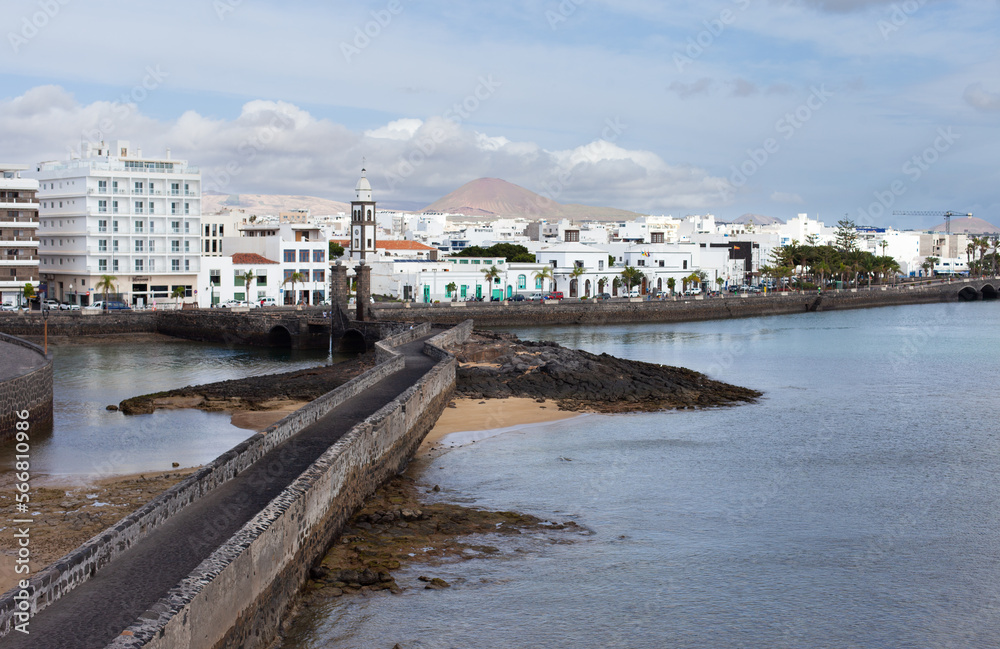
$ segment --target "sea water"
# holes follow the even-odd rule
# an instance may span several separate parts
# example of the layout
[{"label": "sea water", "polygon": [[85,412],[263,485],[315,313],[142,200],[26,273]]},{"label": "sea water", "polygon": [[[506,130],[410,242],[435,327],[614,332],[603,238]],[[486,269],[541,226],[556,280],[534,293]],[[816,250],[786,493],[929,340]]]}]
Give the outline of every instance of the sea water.
[{"label": "sea water", "polygon": [[[1000,647],[1000,444],[997,420],[1000,303],[983,302],[899,307],[699,323],[515,329],[519,336],[650,362],[684,366],[765,393],[757,404],[701,411],[586,416],[515,429],[445,453],[418,473],[423,488],[440,485],[439,498],[485,508],[523,511],[549,520],[573,520],[585,530],[488,539],[502,551],[499,556],[435,566],[416,564],[399,572],[403,593],[330,599],[298,618],[283,648],[356,647],[661,647],[733,648],[742,647]],[[444,591],[423,590],[417,576],[442,577],[453,585]]]}]

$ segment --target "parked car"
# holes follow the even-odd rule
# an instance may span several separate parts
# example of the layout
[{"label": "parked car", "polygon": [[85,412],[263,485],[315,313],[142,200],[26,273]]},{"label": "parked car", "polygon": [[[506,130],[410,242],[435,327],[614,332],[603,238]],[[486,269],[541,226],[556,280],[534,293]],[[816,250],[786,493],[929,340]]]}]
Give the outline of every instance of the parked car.
[{"label": "parked car", "polygon": [[700,295],[701,293],[701,289],[699,288],[690,288],[684,291],[684,296],[693,296]]},{"label": "parked car", "polygon": [[18,310],[18,306],[13,303],[8,302],[0,305],[0,311],[14,311]]},{"label": "parked car", "polygon": [[272,297],[266,297],[259,300],[259,307],[269,307],[278,306],[277,301]]},{"label": "parked car", "polygon": [[51,299],[47,299],[42,302],[42,309],[60,309],[60,304],[57,300]]},{"label": "parked car", "polygon": [[80,310],[80,306],[76,304],[66,303],[62,303],[58,306],[60,310]]},{"label": "parked car", "polygon": [[603,300],[607,300],[612,298],[611,294],[604,292],[606,293],[601,293],[596,296],[595,295],[595,299]]},{"label": "parked car", "polygon": [[514,302],[524,301],[526,297],[522,294],[515,294],[508,299],[511,301],[516,301]]},{"label": "parked car", "polygon": [[228,300],[221,305],[225,308],[246,307],[251,306],[247,302],[243,301],[233,300]]},{"label": "parked car", "polygon": [[532,293],[528,298],[529,300],[534,301],[540,301],[544,298],[542,293]]},{"label": "parked car", "polygon": [[554,291],[545,295],[544,299],[549,300],[560,300],[564,299],[563,292],[559,291]]},{"label": "parked car", "polygon": [[109,300],[105,303],[104,301],[96,301],[86,309],[101,310],[130,310],[130,307],[125,302]]}]

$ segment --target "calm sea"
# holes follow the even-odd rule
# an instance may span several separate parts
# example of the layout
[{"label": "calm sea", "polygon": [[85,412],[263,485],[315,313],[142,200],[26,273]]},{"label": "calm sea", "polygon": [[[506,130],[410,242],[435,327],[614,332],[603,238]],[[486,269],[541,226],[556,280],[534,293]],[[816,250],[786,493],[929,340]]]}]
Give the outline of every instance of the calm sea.
[{"label": "calm sea", "polygon": [[[489,540],[503,550],[501,557],[403,570],[404,594],[335,599],[299,618],[285,649],[360,647],[444,648],[613,647],[771,648],[920,647],[1000,647],[1000,441],[996,418],[1000,303],[978,303],[876,309],[705,323],[516,329],[520,336],[652,362],[684,366],[766,392],[759,404],[708,411],[584,417],[510,431],[446,453],[420,472],[424,486],[441,485],[441,498],[487,508],[520,510],[548,519],[573,519],[592,534],[526,536],[515,541]],[[416,578],[422,574],[445,578],[451,589],[425,592]]]},{"label": "calm sea", "polygon": [[[106,410],[106,406],[134,396],[210,382],[286,371],[323,364],[328,358],[327,351],[303,351],[222,346],[182,341],[131,342],[125,337],[121,342],[82,346],[49,346],[54,358],[54,421],[50,431],[34,431],[31,442],[31,467],[34,475],[114,475],[145,471],[169,470],[174,461],[184,468],[208,462],[254,433],[229,424],[229,415],[191,410],[158,411],[149,415],[129,416]],[[14,450],[11,445],[0,446],[0,469],[11,470]]]}]

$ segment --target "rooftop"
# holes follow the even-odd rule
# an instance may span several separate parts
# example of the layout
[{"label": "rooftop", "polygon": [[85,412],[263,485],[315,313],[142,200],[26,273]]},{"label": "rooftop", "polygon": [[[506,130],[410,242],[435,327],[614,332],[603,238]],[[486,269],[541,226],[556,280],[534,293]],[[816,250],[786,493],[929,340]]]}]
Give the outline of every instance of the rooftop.
[{"label": "rooftop", "polygon": [[256,253],[236,253],[232,255],[232,260],[234,265],[251,265],[274,264],[278,264],[278,262],[270,260]]}]

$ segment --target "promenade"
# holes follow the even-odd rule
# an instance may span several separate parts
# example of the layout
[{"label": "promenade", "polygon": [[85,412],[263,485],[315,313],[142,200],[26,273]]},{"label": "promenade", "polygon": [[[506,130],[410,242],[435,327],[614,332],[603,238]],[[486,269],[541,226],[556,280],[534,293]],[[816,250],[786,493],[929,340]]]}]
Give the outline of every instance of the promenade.
[{"label": "promenade", "polygon": [[29,636],[14,631],[0,641],[4,648],[95,649],[105,647],[125,629],[155,606],[157,602],[279,494],[344,434],[412,386],[435,365],[435,360],[422,353],[424,342],[435,333],[396,348],[405,358],[405,368],[389,376],[357,396],[347,400],[318,421],[287,440],[237,476],[183,509],[87,581],[32,618]]},{"label": "promenade", "polygon": [[45,366],[47,361],[37,352],[22,346],[0,341],[0,383],[32,372]]}]

